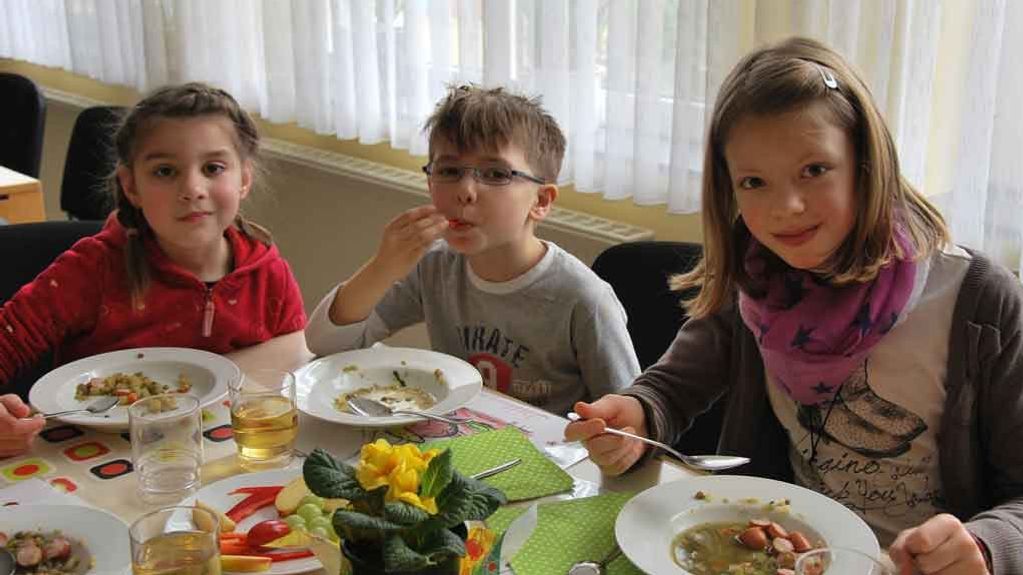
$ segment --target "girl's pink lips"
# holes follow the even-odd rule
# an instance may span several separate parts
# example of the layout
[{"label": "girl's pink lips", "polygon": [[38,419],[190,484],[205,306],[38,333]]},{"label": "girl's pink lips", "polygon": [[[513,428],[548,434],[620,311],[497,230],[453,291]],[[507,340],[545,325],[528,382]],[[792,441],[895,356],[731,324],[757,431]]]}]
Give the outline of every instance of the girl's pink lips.
[{"label": "girl's pink lips", "polygon": [[212,212],[200,211],[193,211],[183,216],[178,218],[180,221],[189,222],[194,222],[199,221],[208,216],[212,215]]},{"label": "girl's pink lips", "polygon": [[798,246],[810,241],[820,226],[815,224],[814,226],[800,230],[789,232],[777,233],[773,234],[778,241],[789,246]]}]

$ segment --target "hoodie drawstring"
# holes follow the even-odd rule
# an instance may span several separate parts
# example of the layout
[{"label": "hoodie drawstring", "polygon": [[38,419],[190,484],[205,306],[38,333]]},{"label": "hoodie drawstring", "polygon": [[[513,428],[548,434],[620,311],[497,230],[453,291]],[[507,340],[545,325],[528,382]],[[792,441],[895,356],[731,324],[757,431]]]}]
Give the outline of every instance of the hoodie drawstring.
[{"label": "hoodie drawstring", "polygon": [[214,321],[215,308],[212,296],[212,288],[207,287],[205,294],[204,313],[203,318],[202,337],[210,337],[212,334],[213,321]]}]

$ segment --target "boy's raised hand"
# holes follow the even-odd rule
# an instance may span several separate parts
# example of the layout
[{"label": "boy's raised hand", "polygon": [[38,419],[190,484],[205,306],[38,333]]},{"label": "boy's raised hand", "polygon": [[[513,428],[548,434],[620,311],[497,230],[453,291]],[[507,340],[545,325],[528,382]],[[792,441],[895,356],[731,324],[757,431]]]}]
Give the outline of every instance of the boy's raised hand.
[{"label": "boy's raised hand", "polygon": [[366,319],[393,284],[409,274],[432,244],[448,228],[448,220],[432,205],[424,205],[403,212],[385,226],[377,253],[345,283],[337,291],[329,312],[330,320],[336,325],[346,325]]},{"label": "boy's raised hand", "polygon": [[985,557],[979,543],[955,516],[948,514],[939,514],[919,525],[901,532],[889,548],[889,555],[898,570],[899,575],[913,575],[919,572],[926,575],[941,574],[983,575],[988,573]]},{"label": "boy's raised hand", "polygon": [[393,281],[397,281],[410,273],[435,240],[439,238],[448,227],[448,219],[438,212],[434,205],[424,205],[407,210],[390,221],[384,228],[382,239],[372,263],[380,272]]},{"label": "boy's raised hand", "polygon": [[23,402],[17,395],[12,394],[0,395],[0,457],[17,455],[28,451],[34,438],[45,425],[45,420],[41,417],[27,418],[31,408]]},{"label": "boy's raised hand", "polygon": [[609,394],[592,403],[579,402],[574,405],[575,412],[584,419],[571,423],[565,428],[565,438],[569,441],[582,441],[587,449],[591,459],[607,475],[620,475],[630,468],[643,455],[647,445],[637,440],[604,433],[605,427],[612,427],[646,437],[647,433],[643,409],[639,401],[634,397]]}]

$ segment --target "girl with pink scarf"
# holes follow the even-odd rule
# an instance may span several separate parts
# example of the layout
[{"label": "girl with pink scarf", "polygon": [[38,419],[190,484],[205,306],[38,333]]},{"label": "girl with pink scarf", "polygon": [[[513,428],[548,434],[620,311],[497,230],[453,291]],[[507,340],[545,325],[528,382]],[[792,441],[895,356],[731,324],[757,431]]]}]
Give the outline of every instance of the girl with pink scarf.
[{"label": "girl with pink scarf", "polygon": [[[718,452],[749,456],[752,460],[743,473],[766,475],[765,437],[781,437],[783,478],[833,497],[857,512],[875,530],[901,573],[1023,573],[1023,457],[999,444],[1023,441],[1023,426],[1009,421],[1022,411],[1023,345],[1017,346],[1023,303],[1018,283],[979,254],[951,245],[945,223],[935,207],[900,174],[893,140],[864,83],[838,53],[815,41],[796,38],[752,52],[740,61],[721,85],[710,124],[703,173],[703,260],[691,271],[673,278],[672,286],[698,293],[682,305],[691,317],[663,357],[621,394],[574,406],[583,420],[567,425],[566,439],[584,441],[592,459],[609,476],[624,473],[650,453],[643,443],[603,432],[609,426],[672,443],[715,401],[728,401]],[[840,492],[864,477],[841,460],[906,471],[907,479],[886,471],[870,493],[889,493],[908,484],[914,498],[908,505],[868,506]],[[981,321],[1001,338],[981,351],[958,335]],[[976,374],[961,366],[975,355],[1005,371]],[[977,424],[964,406],[977,405],[973,418],[989,416],[991,421]],[[979,470],[967,478],[956,466]],[[771,428],[749,429],[750,420]]]}]

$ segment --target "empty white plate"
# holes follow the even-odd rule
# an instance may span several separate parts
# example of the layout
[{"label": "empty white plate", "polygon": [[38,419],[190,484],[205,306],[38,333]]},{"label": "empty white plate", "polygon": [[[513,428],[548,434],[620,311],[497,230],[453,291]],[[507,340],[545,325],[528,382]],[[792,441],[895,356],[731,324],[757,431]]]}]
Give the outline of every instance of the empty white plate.
[{"label": "empty white plate", "polygon": [[482,376],[472,365],[456,357],[424,349],[377,346],[372,348],[339,353],[323,357],[308,364],[296,372],[297,402],[300,410],[319,419],[353,426],[382,427],[403,425],[420,421],[418,417],[401,415],[378,417],[366,417],[340,410],[335,407],[335,400],[342,395],[365,387],[394,385],[400,379],[406,386],[422,388],[436,399],[436,403],[423,412],[443,414],[453,411],[471,401],[482,390]]}]

